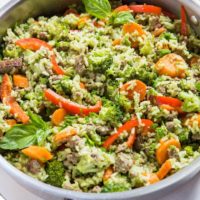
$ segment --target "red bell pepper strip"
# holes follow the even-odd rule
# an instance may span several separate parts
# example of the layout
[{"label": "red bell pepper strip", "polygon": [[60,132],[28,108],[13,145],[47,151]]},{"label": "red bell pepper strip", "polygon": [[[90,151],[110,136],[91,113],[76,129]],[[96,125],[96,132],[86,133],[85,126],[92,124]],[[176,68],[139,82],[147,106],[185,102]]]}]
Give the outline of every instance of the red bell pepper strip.
[{"label": "red bell pepper strip", "polygon": [[83,105],[78,104],[67,99],[61,96],[50,89],[46,89],[45,92],[45,97],[55,105],[57,105],[65,109],[68,113],[82,115],[88,115],[93,112],[96,113],[97,113],[101,110],[102,102],[100,101],[97,102],[96,105],[88,107]]},{"label": "red bell pepper strip", "polygon": [[8,75],[7,74],[3,74],[5,75],[3,76],[1,85],[0,90],[0,95],[2,102],[3,102],[5,98],[11,96],[12,88],[12,84]]},{"label": "red bell pepper strip", "polygon": [[53,70],[56,74],[60,75],[64,75],[66,73],[62,70],[64,69],[61,69],[57,63],[56,58],[57,57],[53,54],[52,56],[51,54],[51,62],[53,66]]},{"label": "red bell pepper strip", "polygon": [[[130,131],[131,129],[140,125],[139,121],[137,119],[133,119],[129,121],[125,123],[125,124],[118,128],[117,132],[112,135],[105,140],[103,144],[103,147],[107,149],[111,146],[120,135],[122,132],[126,131]],[[144,124],[145,127],[149,127],[149,129],[152,125],[154,123],[150,120],[146,119],[141,119],[141,123]]]},{"label": "red bell pepper strip", "polygon": [[46,42],[36,38],[23,38],[25,39],[20,39],[16,41],[16,45],[17,45],[24,49],[28,49],[34,51],[35,51],[39,50],[42,46],[48,48],[50,50],[54,49]]},{"label": "red bell pepper strip", "polygon": [[181,9],[181,34],[185,36],[189,35],[188,34],[187,23],[186,11],[184,6],[182,4]]},{"label": "red bell pepper strip", "polygon": [[157,104],[160,105],[164,105],[162,104],[168,105],[174,107],[181,107],[182,105],[182,101],[178,100],[180,99],[170,97],[162,96],[156,96],[155,99]]},{"label": "red bell pepper strip", "polygon": [[160,15],[162,10],[160,7],[151,5],[132,5],[128,7],[135,13],[151,13],[155,14]]},{"label": "red bell pepper strip", "polygon": [[124,6],[120,6],[115,9],[114,8],[114,12],[119,12],[126,11],[130,11],[130,8],[126,5],[122,5]]},{"label": "red bell pepper strip", "polygon": [[[50,45],[46,42],[36,38],[24,38],[26,39],[21,39],[16,41],[16,45],[17,45],[24,49],[29,49],[33,51],[35,51],[39,50],[42,46],[45,47],[51,51],[53,50],[52,46]],[[65,72],[64,72],[62,68],[60,68],[56,61],[56,57],[55,54],[52,54],[51,57],[51,62],[53,66],[53,70],[56,74],[60,75],[64,75]]]}]

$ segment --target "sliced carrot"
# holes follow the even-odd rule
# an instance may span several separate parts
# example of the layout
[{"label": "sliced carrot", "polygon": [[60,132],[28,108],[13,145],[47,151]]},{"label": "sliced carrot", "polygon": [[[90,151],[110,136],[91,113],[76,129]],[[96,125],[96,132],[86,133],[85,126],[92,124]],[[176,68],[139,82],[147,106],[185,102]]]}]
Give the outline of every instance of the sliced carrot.
[{"label": "sliced carrot", "polygon": [[146,172],[142,173],[143,176],[148,177],[148,182],[149,184],[153,184],[160,181],[156,173],[147,173]]},{"label": "sliced carrot", "polygon": [[171,162],[169,159],[167,160],[163,163],[161,167],[156,174],[157,174],[157,175],[160,180],[164,178],[165,176],[166,178],[166,175],[170,172],[172,168]]},{"label": "sliced carrot", "polygon": [[11,96],[12,88],[12,84],[8,75],[6,74],[4,74],[1,85],[0,90],[0,96],[2,101],[4,101],[4,99],[10,96]]},{"label": "sliced carrot", "polygon": [[134,129],[133,133],[132,131],[128,138],[127,142],[127,146],[128,148],[132,148],[134,143],[136,139],[136,133]]},{"label": "sliced carrot", "polygon": [[173,139],[170,139],[161,143],[161,144],[156,151],[156,158],[159,164],[160,164],[164,163],[167,159],[168,158],[167,151],[170,146],[174,146],[180,149],[181,147],[181,145],[179,141],[175,139],[171,138]]},{"label": "sliced carrot", "polygon": [[25,88],[29,87],[29,82],[27,78],[27,77],[17,74],[15,75],[13,75],[13,82],[16,87]]},{"label": "sliced carrot", "polygon": [[145,99],[147,86],[141,81],[139,80],[132,80],[126,83],[120,88],[120,92],[125,92],[128,94],[126,95],[131,101],[133,98],[134,92],[138,93],[139,95],[140,93],[140,99],[141,101]]},{"label": "sliced carrot", "polygon": [[141,35],[145,34],[144,29],[143,31],[142,26],[134,22],[129,22],[131,23],[124,24],[123,27],[123,32],[124,34],[129,33],[134,33],[132,32],[137,31],[139,35]]},{"label": "sliced carrot", "polygon": [[52,113],[51,121],[54,125],[58,126],[64,119],[64,117],[65,117],[67,113],[65,109],[61,108],[58,108],[60,109],[55,110],[53,114]]},{"label": "sliced carrot", "polygon": [[5,120],[7,124],[11,127],[15,125],[16,124],[17,124],[16,120],[14,119],[8,119],[6,120]]},{"label": "sliced carrot", "polygon": [[103,179],[104,182],[108,180],[110,178],[113,173],[113,167],[112,166],[108,167],[104,172]]},{"label": "sliced carrot", "polygon": [[33,159],[35,159],[43,163],[47,161],[52,159],[53,157],[53,155],[44,147],[34,146],[30,146],[22,150],[22,153],[29,157]]},{"label": "sliced carrot", "polygon": [[120,39],[115,39],[112,43],[113,47],[114,46],[120,45],[122,40]]},{"label": "sliced carrot", "polygon": [[174,53],[169,53],[171,54],[168,54],[159,59],[155,66],[155,68],[157,71],[159,75],[164,75],[169,76],[173,78],[175,77],[184,78],[185,76],[187,65],[184,59],[180,56]]},{"label": "sliced carrot", "polygon": [[55,135],[54,138],[54,142],[57,144],[59,144],[67,141],[68,139],[77,134],[77,131],[72,127],[68,127],[66,128],[60,132]]},{"label": "sliced carrot", "polygon": [[120,12],[125,11],[129,11],[131,9],[126,5],[122,5],[124,6],[120,6],[115,9],[114,12]]},{"label": "sliced carrot", "polygon": [[25,124],[26,122],[27,124],[29,120],[29,116],[27,115],[16,101],[15,98],[11,97],[7,97],[5,100],[5,104],[9,106],[10,106],[10,113],[15,117],[21,121],[21,122]]},{"label": "sliced carrot", "polygon": [[80,17],[77,23],[78,27],[79,26],[86,24],[86,22],[91,18],[88,16],[83,16],[81,17]]},{"label": "sliced carrot", "polygon": [[153,33],[154,36],[156,37],[160,35],[165,32],[166,32],[166,29],[163,27],[156,29]]}]

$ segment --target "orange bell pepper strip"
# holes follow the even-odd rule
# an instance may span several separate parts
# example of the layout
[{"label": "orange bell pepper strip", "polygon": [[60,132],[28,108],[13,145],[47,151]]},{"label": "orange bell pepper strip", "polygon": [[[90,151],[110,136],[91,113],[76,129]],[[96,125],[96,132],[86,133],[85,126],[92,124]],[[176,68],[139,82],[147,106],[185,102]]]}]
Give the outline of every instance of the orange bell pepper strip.
[{"label": "orange bell pepper strip", "polygon": [[160,181],[160,180],[157,175],[156,173],[147,173],[145,172],[141,174],[146,177],[147,177],[148,180],[147,180],[149,184],[153,184]]},{"label": "orange bell pepper strip", "polygon": [[114,12],[121,12],[126,11],[130,11],[130,10],[129,6],[125,5],[121,6],[120,6],[115,9],[114,8]]},{"label": "orange bell pepper strip", "polygon": [[187,19],[185,7],[182,5],[181,8],[181,34],[185,36],[189,35],[188,34],[187,23]]},{"label": "orange bell pepper strip", "polygon": [[50,45],[46,42],[36,38],[23,38],[25,39],[20,39],[16,41],[16,45],[17,45],[24,49],[28,49],[34,51],[35,51],[39,50],[42,46],[45,47],[50,50],[53,50],[52,46]]},{"label": "orange bell pepper strip", "polygon": [[175,139],[171,138],[173,139],[166,140],[168,141],[163,141],[160,145],[156,151],[156,158],[159,164],[160,164],[164,163],[167,159],[168,158],[167,151],[170,146],[174,146],[180,149],[181,147],[181,145],[179,141]]},{"label": "orange bell pepper strip", "polygon": [[131,5],[129,6],[130,10],[131,10],[135,13],[151,13],[159,15],[161,14],[162,8],[158,7],[159,6],[147,5]]},{"label": "orange bell pepper strip", "polygon": [[87,107],[88,106],[81,105],[71,101],[61,96],[50,89],[46,89],[44,93],[45,97],[51,102],[55,105],[59,106],[65,109],[68,113],[82,115],[88,115],[93,112],[96,113],[97,113],[101,110],[102,102],[100,101],[97,102],[96,105]]},{"label": "orange bell pepper strip", "polygon": [[29,120],[29,116],[24,112],[20,106],[16,101],[15,98],[11,97],[12,88],[12,84],[10,80],[8,75],[6,74],[4,74],[2,82],[0,89],[1,95],[0,94],[2,102],[8,106],[10,106],[10,113],[13,115],[22,122],[25,123],[27,123]]},{"label": "orange bell pepper strip", "polygon": [[41,162],[42,163],[46,162],[47,161],[52,159],[53,157],[53,155],[44,147],[34,146],[30,146],[22,150],[22,153],[31,158],[31,159],[35,159]]},{"label": "orange bell pepper strip", "polygon": [[[20,39],[16,41],[16,45],[17,45],[24,49],[28,49],[33,51],[37,51],[38,50],[42,47],[45,47],[51,51],[53,50],[52,46],[50,45],[46,42],[36,38],[26,38],[24,39]],[[51,62],[53,66],[53,71],[58,74],[60,75],[64,75],[65,72],[64,72],[62,68],[60,68],[56,61],[56,58],[54,54],[52,55],[51,56]]]},{"label": "orange bell pepper strip", "polygon": [[26,88],[29,87],[29,82],[27,78],[27,77],[17,74],[15,75],[13,75],[13,80],[14,86],[22,88]]},{"label": "orange bell pepper strip", "polygon": [[124,24],[123,27],[123,32],[124,34],[129,33],[134,33],[132,32],[137,31],[140,36],[145,34],[144,29],[143,31],[142,26],[134,22],[129,22],[131,23]]},{"label": "orange bell pepper strip", "polygon": [[[120,88],[120,92],[127,92],[127,95],[126,95],[131,101],[133,98],[134,92],[138,93],[139,95],[140,93],[140,101],[144,100],[144,99],[146,95],[146,91],[147,87],[142,81],[138,80],[132,80],[128,82],[121,86],[123,87]],[[133,84],[133,88],[132,86]]]},{"label": "orange bell pepper strip", "polygon": [[11,96],[12,88],[12,84],[8,75],[7,74],[3,74],[5,75],[3,76],[1,85],[0,90],[0,96],[3,103],[4,101],[4,99],[10,96]]},{"label": "orange bell pepper strip", "polygon": [[166,177],[166,176],[172,169],[172,167],[170,159],[169,159],[165,161],[160,168],[157,173],[156,173],[159,179],[161,180]]},{"label": "orange bell pepper strip", "polygon": [[[125,123],[125,124],[118,128],[117,132],[112,135],[105,140],[103,144],[103,147],[107,149],[111,146],[124,131],[130,131],[131,129],[140,125],[139,121],[137,119],[133,119],[129,121]],[[150,128],[153,124],[154,123],[150,120],[146,119],[141,119],[141,123],[144,124],[145,127],[149,127]]]},{"label": "orange bell pepper strip", "polygon": [[6,98],[4,103],[8,106],[10,106],[10,113],[18,119],[23,123],[25,124],[29,122],[29,117],[23,110],[17,102],[14,97],[8,97]]}]

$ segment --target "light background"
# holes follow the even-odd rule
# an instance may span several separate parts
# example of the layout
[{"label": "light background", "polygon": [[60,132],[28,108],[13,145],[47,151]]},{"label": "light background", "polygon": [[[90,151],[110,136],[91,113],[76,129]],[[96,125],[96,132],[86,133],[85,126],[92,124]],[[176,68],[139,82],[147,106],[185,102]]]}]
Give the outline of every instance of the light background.
[{"label": "light background", "polygon": [[[27,191],[19,185],[11,178],[0,168],[0,194],[1,194],[8,200],[43,200]],[[175,191],[171,193],[167,196],[158,200],[200,200],[200,174],[198,174],[194,179],[185,185]],[[0,0],[0,7],[6,4],[6,3],[11,0]],[[1,196],[0,199],[1,200]]]}]

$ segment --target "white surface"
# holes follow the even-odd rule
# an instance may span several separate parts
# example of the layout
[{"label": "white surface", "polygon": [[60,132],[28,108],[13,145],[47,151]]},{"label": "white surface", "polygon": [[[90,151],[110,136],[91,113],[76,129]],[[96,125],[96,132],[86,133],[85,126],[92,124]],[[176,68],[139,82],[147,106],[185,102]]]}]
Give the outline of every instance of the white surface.
[{"label": "white surface", "polygon": [[[42,199],[30,193],[20,186],[13,180],[0,168],[0,194],[1,194],[8,200],[42,200]],[[163,198],[158,200],[199,200],[200,198],[200,174],[199,174],[191,181],[182,187]],[[0,0],[0,7],[2,6],[10,0]],[[1,200],[1,196],[0,199]]]}]

